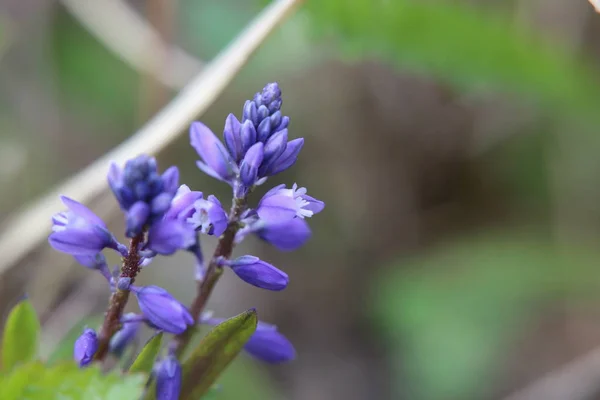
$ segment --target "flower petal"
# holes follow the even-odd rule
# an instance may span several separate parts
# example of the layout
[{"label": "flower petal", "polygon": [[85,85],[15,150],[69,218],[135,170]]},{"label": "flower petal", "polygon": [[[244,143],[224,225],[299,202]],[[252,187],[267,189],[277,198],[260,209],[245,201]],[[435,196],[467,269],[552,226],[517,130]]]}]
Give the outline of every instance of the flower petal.
[{"label": "flower petal", "polygon": [[86,206],[70,198],[65,196],[60,196],[61,200],[65,206],[69,208],[73,213],[85,219],[88,223],[101,226],[106,228],[106,225],[103,220],[99,217]]},{"label": "flower petal", "polygon": [[276,195],[267,196],[262,198],[257,209],[257,213],[261,220],[270,223],[281,223],[286,222],[294,218],[297,212],[297,204],[294,198],[290,196],[276,194]]},{"label": "flower petal", "polygon": [[148,235],[148,248],[162,255],[168,255],[172,254],[178,250],[188,248],[196,243],[196,234],[191,226],[184,221],[164,219],[153,224],[150,228]]}]

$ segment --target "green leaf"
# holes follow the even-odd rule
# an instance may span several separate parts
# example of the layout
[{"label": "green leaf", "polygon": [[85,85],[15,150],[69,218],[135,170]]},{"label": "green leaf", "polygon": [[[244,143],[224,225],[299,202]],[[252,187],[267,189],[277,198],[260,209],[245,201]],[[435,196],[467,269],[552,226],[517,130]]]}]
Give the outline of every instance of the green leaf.
[{"label": "green leaf", "polygon": [[18,364],[34,360],[37,355],[40,330],[40,323],[33,307],[28,299],[24,299],[17,304],[11,311],[6,322],[3,338],[2,349],[2,360],[4,370],[10,370]]},{"label": "green leaf", "polygon": [[161,348],[163,334],[162,332],[152,337],[146,344],[140,353],[134,361],[129,370],[130,373],[138,373],[136,372],[150,373],[152,369],[157,356]]},{"label": "green leaf", "polygon": [[465,88],[491,88],[506,93],[516,93],[541,102],[564,114],[580,115],[583,111],[590,121],[598,121],[597,109],[600,104],[600,88],[596,73],[589,63],[578,59],[554,41],[549,41],[514,23],[514,18],[498,9],[486,13],[481,8],[459,2],[448,2],[412,0],[355,0],[349,8],[346,0],[312,0],[307,3],[307,8],[319,37],[332,34],[346,54],[355,59],[381,58],[399,67],[430,74],[437,78]]},{"label": "green leaf", "polygon": [[117,373],[104,375],[97,364],[83,369],[78,368],[73,362],[66,362],[50,367],[46,367],[38,361],[18,366],[11,374],[0,377],[0,399],[5,400],[87,400],[91,399],[122,400],[137,399],[142,395],[146,378],[143,374],[139,374],[123,376]]},{"label": "green leaf", "polygon": [[206,393],[211,387],[217,378],[242,349],[245,344],[254,332],[258,321],[255,310],[249,310],[220,324],[207,334],[195,349],[191,356],[183,364],[182,399],[196,400]]}]

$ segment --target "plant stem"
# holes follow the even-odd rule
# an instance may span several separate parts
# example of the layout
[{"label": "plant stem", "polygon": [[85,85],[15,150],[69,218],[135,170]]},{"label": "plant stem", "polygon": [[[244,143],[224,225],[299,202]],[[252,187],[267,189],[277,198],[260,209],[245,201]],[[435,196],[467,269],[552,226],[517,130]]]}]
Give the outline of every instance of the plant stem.
[{"label": "plant stem", "polygon": [[[223,272],[223,268],[219,265],[218,260],[223,258],[230,259],[234,246],[234,241],[236,234],[240,227],[239,219],[246,206],[246,197],[239,199],[235,199],[229,215],[227,228],[220,238],[210,262],[204,279],[198,283],[197,295],[190,307],[190,313],[197,324],[215,285]],[[186,331],[174,338],[174,347],[177,357],[180,358],[185,350],[195,330],[193,325],[189,327]]]},{"label": "plant stem", "polygon": [[[94,358],[99,361],[103,360],[108,351],[110,339],[121,327],[121,318],[129,297],[129,291],[116,288],[114,293],[111,295],[108,308],[105,314],[105,318],[98,339],[98,347]],[[130,278],[132,284],[139,271],[140,257],[138,253],[138,248],[144,239],[144,233],[141,233],[130,240],[128,255],[122,258],[122,264],[120,277]]]}]

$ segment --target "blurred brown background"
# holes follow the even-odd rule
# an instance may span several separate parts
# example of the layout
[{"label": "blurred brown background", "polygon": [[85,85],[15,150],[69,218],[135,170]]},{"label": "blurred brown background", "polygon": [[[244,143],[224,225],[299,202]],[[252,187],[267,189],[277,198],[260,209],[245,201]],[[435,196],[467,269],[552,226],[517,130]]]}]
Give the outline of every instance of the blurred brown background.
[{"label": "blurred brown background", "polygon": [[[228,274],[219,285],[210,306],[221,317],[255,306],[263,320],[277,324],[296,346],[299,359],[285,366],[268,367],[242,356],[222,381],[222,399],[408,399],[413,400],[502,399],[553,371],[564,379],[564,364],[574,362],[566,380],[555,379],[566,399],[600,399],[600,364],[596,348],[600,346],[600,141],[597,133],[600,120],[599,51],[600,17],[585,0],[461,1],[357,0],[355,4],[338,0],[312,1],[275,33],[206,114],[198,117],[220,134],[227,113],[241,114],[242,103],[269,81],[279,81],[284,93],[284,114],[291,116],[290,136],[307,138],[298,165],[272,182],[297,182],[327,204],[325,211],[309,221],[315,235],[301,251],[283,255],[252,239],[237,252],[251,251],[289,273],[292,282],[286,291],[274,294],[249,287]],[[231,41],[262,7],[261,1],[237,0],[139,0],[81,1],[0,0],[0,213],[5,218],[125,139],[166,103],[187,80]],[[106,302],[105,283],[44,244],[26,260],[3,274],[0,297],[3,314],[24,291],[30,294],[45,323],[45,355],[85,316],[101,314]],[[134,66],[93,30],[112,29],[125,44],[139,33],[123,9],[157,31],[174,52],[160,52]],[[194,296],[191,259],[184,256],[163,259],[144,270],[140,281],[165,286],[186,303]],[[195,169],[195,155],[185,134],[158,157],[163,169],[174,162],[191,188],[226,199],[230,191]],[[122,231],[122,219],[107,196],[92,207],[108,217],[115,232]],[[174,80],[170,87],[142,70],[144,62]],[[206,240],[205,253],[215,244]],[[50,220],[38,222],[46,230]]]}]

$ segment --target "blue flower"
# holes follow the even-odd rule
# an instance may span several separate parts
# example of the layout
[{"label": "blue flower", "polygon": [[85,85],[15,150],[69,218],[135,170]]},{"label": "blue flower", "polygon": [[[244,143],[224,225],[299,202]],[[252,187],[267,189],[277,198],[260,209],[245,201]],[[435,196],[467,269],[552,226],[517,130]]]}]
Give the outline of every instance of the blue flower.
[{"label": "blue flower", "polygon": [[121,355],[125,349],[136,337],[139,331],[142,322],[135,313],[128,313],[122,317],[122,328],[114,334],[109,343],[109,350],[116,355]]},{"label": "blue flower", "polygon": [[141,155],[133,159],[127,161],[123,170],[113,163],[110,168],[108,176],[108,182],[121,207],[126,213],[126,236],[132,237],[140,233],[146,227],[161,219],[171,206],[171,202],[176,193],[178,187],[179,173],[177,167],[170,167],[162,175],[158,174],[156,159],[145,155]]},{"label": "blue flower", "polygon": [[295,218],[285,222],[273,223],[259,224],[260,228],[256,232],[261,239],[271,244],[280,250],[285,251],[290,251],[295,250],[304,245],[311,235],[311,232],[309,227],[305,220],[299,218]]},{"label": "blue flower", "polygon": [[209,235],[220,236],[224,232],[227,227],[228,223],[227,215],[218,199],[215,196],[211,195],[206,199],[198,199],[193,204],[193,214],[186,220],[195,230]]},{"label": "blue flower", "polygon": [[302,148],[304,144],[304,138],[298,138],[292,140],[288,142],[285,149],[280,156],[273,160],[268,166],[264,167],[263,172],[264,176],[271,176],[279,173],[291,167],[297,160],[299,153]]},{"label": "blue flower", "polygon": [[149,286],[139,287],[131,285],[130,290],[134,292],[137,298],[140,309],[151,324],[164,331],[175,334],[179,334],[184,332],[188,325],[192,325],[195,321],[185,306],[178,301],[164,289],[157,286]]},{"label": "blue flower", "polygon": [[74,359],[80,367],[86,366],[92,362],[95,353],[96,353],[98,345],[98,341],[96,332],[92,329],[86,328],[76,341],[75,340],[74,347]]},{"label": "blue flower", "polygon": [[259,142],[251,146],[249,150],[245,154],[240,166],[240,178],[243,184],[247,187],[252,187],[256,183],[258,175],[259,168],[263,160],[264,151],[263,153],[264,144]]},{"label": "blue flower", "polygon": [[69,210],[54,215],[52,219],[53,221],[52,232],[49,236],[49,242],[52,247],[59,251],[78,256],[94,256],[106,248],[119,250],[120,245],[108,230],[104,222],[90,210],[82,204],[65,196],[61,196],[62,201]]},{"label": "blue flower", "polygon": [[205,125],[200,122],[193,122],[190,128],[190,138],[192,147],[196,150],[202,161],[197,161],[197,167],[210,176],[220,180],[228,182],[235,176],[234,165],[234,161],[223,145],[212,131]]},{"label": "blue flower", "polygon": [[202,192],[197,191],[193,191],[186,185],[181,185],[177,191],[175,196],[172,200],[170,208],[165,215],[165,219],[173,219],[186,220],[195,212],[194,205],[195,201],[203,198]]},{"label": "blue flower", "polygon": [[281,223],[286,222],[296,217],[303,219],[311,216],[323,210],[324,206],[323,202],[307,195],[305,188],[298,188],[297,183],[287,190],[284,184],[275,187],[265,194],[261,200],[256,211],[261,220],[270,223]]},{"label": "blue flower", "polygon": [[249,255],[245,255],[227,263],[238,277],[252,285],[264,289],[278,291],[285,289],[289,283],[289,279],[287,274],[268,263],[261,260],[257,257]]},{"label": "blue flower", "polygon": [[[276,326],[274,325],[259,321],[256,330],[244,347],[245,351],[257,359],[270,363],[276,364],[294,360],[296,356],[296,352],[290,341],[278,331]],[[215,326],[225,321],[225,319],[219,318],[212,318],[209,312],[201,316],[200,323]]]},{"label": "blue flower", "polygon": [[158,363],[154,371],[156,379],[156,400],[178,400],[181,388],[182,374],[182,369],[180,364],[176,357],[170,354]]},{"label": "blue flower", "polygon": [[167,219],[164,219],[153,224],[148,233],[148,237],[147,248],[159,254],[166,255],[170,255],[181,249],[187,249],[196,244],[197,237],[193,227],[188,224],[184,221]]},{"label": "blue flower", "polygon": [[276,326],[259,322],[255,332],[244,347],[245,351],[257,358],[263,361],[276,364],[290,361],[295,359],[296,353],[294,347],[285,336],[278,332]]}]

